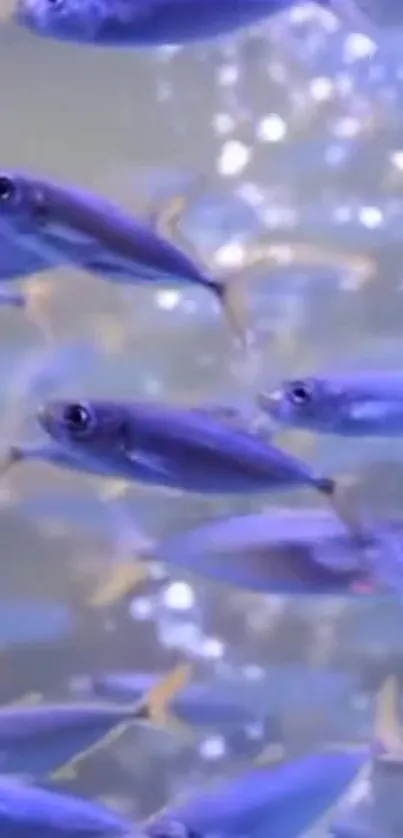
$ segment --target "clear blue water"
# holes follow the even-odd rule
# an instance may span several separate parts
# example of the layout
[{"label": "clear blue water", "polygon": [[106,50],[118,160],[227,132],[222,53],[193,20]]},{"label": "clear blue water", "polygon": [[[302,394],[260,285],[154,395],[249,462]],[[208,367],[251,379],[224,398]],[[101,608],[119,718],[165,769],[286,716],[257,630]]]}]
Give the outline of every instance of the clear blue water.
[{"label": "clear blue water", "polygon": [[[403,69],[398,32],[383,40],[378,53],[362,34],[349,33],[318,13],[302,9],[245,34],[209,45],[154,52],[95,50],[40,39],[7,23],[0,27],[1,165],[25,169],[96,190],[140,214],[183,189],[195,172],[206,177],[182,218],[181,229],[188,242],[212,268],[243,260],[262,362],[253,382],[244,383],[226,331],[213,304],[202,291],[173,292],[115,288],[64,268],[45,278],[50,290],[46,313],[53,337],[48,349],[35,322],[19,310],[0,309],[0,429],[5,443],[34,433],[33,413],[39,398],[50,390],[48,380],[24,389],[24,374],[32,383],[31,364],[65,345],[77,347],[72,362],[57,366],[51,393],[220,401],[235,397],[249,401],[253,390],[289,374],[335,366],[401,367],[403,307],[401,264],[403,204]],[[84,765],[68,789],[108,800],[134,814],[149,814],[178,792],[214,775],[222,775],[257,755],[281,721],[287,749],[309,748],[319,741],[369,736],[372,698],[384,675],[395,672],[403,685],[402,605],[396,600],[323,600],[259,597],[166,571],[106,608],[92,607],[90,596],[125,552],[98,498],[99,482],[33,463],[19,467],[2,486],[0,516],[0,702],[6,703],[34,690],[46,699],[69,697],[85,691],[86,677],[109,669],[166,671],[175,660],[194,659],[201,675],[213,678],[233,670],[246,681],[277,665],[292,676],[297,700],[268,706],[268,722],[230,732],[203,729],[191,746],[159,731],[131,730]],[[286,448],[333,472],[355,469],[368,502],[398,509],[402,502],[403,448],[399,442],[359,443],[287,434]],[[261,508],[268,501],[214,502],[134,488],[128,499],[134,525],[153,538],[168,530],[173,522],[198,520],[214,513]],[[319,676],[329,668],[356,678],[355,689],[341,700],[332,693],[320,706],[299,705],[298,684],[303,685],[306,666]],[[398,784],[379,779],[378,816],[399,804]],[[403,834],[403,813],[395,831],[381,836]],[[293,503],[313,503],[305,495],[289,499]]]}]

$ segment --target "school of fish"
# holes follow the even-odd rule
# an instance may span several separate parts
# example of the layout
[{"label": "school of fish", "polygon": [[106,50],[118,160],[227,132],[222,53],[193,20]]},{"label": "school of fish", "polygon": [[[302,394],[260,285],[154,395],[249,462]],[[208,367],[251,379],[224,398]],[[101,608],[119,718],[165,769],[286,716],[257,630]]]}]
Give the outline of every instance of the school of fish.
[{"label": "school of fish", "polygon": [[[350,497],[343,475],[323,474],[276,443],[276,435],[290,429],[349,437],[403,437],[403,373],[343,370],[268,382],[247,411],[229,403],[181,405],[152,401],[52,397],[52,371],[37,371],[37,392],[45,394],[36,411],[37,442],[12,441],[1,469],[4,478],[10,468],[34,459],[80,473],[99,476],[113,487],[102,502],[117,511],[117,527],[124,518],[125,490],[132,483],[202,495],[265,495],[309,489],[326,500],[325,508],[296,509],[282,505],[258,513],[227,516],[193,526],[184,524],[165,537],[144,539],[137,553],[145,576],[154,561],[258,594],[363,596],[403,594],[403,517],[370,514]],[[41,786],[46,781],[62,783],[75,775],[77,768],[133,725],[161,728],[192,743],[199,727],[224,728],[265,719],[269,696],[293,707],[293,686],[281,683],[281,673],[267,675],[260,688],[228,680],[215,685],[193,677],[192,667],[186,662],[167,673],[107,672],[91,679],[91,700],[47,703],[22,702],[0,708],[0,800],[0,838],[202,838],[213,835],[222,838],[297,838],[321,825],[335,838],[382,838],[376,827],[357,825],[337,815],[337,806],[362,771],[392,763],[403,772],[403,738],[400,731],[397,687],[392,677],[385,681],[373,710],[373,736],[370,742],[329,743],[314,752],[291,758],[273,741],[259,762],[231,776],[174,800],[147,819],[133,822],[101,804]],[[2,281],[24,280],[27,289],[1,291],[0,305],[13,306],[43,325],[41,293],[31,292],[29,277],[64,265],[124,288],[148,287],[197,285],[211,295],[224,314],[230,335],[248,359],[253,343],[253,325],[248,318],[240,274],[217,276],[174,242],[184,202],[174,201],[161,212],[140,219],[102,196],[37,173],[0,169],[0,238],[10,255],[1,265]],[[16,0],[13,19],[33,35],[102,47],[134,49],[208,41],[271,18],[295,5],[293,0]],[[317,4],[347,24],[372,36],[398,19],[398,4],[359,0],[317,0]],[[320,702],[342,701],[354,691],[353,679],[320,685]],[[312,685],[307,671],[305,689],[298,697],[298,712],[311,711],[318,685]],[[137,584],[137,576],[129,573],[115,593]],[[32,515],[40,518],[39,499],[35,498]],[[114,498],[113,488],[117,481],[125,488]],[[72,522],[81,514],[73,507]]]}]

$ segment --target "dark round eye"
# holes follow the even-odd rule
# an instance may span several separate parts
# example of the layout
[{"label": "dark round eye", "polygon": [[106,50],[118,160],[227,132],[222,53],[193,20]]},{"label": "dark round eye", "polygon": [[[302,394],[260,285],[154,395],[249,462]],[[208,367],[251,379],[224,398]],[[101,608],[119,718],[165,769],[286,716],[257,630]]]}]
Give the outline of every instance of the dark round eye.
[{"label": "dark round eye", "polygon": [[63,417],[65,423],[69,429],[75,432],[83,432],[87,431],[91,424],[91,413],[85,405],[78,403],[74,403],[69,405],[65,408]]},{"label": "dark round eye", "polygon": [[288,394],[291,401],[296,405],[303,405],[309,403],[312,399],[312,393],[311,389],[307,383],[302,381],[293,382],[289,387]]},{"label": "dark round eye", "polygon": [[16,192],[16,188],[13,182],[9,177],[0,175],[0,202],[6,202],[12,199]]}]

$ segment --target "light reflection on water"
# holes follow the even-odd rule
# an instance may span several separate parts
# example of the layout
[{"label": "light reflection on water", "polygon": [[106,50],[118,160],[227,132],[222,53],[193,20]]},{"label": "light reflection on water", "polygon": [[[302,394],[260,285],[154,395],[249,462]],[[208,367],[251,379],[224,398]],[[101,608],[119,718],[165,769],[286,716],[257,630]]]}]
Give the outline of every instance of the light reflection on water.
[{"label": "light reflection on water", "polygon": [[[0,31],[2,78],[0,89],[2,162],[8,167],[25,168],[95,189],[146,215],[150,205],[186,188],[198,173],[204,175],[180,223],[181,234],[211,269],[228,270],[245,265],[251,314],[255,317],[262,362],[252,389],[293,372],[339,366],[401,367],[402,321],[401,237],[403,173],[402,119],[403,65],[394,34],[376,52],[367,37],[338,28],[332,17],[308,10],[284,16],[253,33],[207,46],[139,53],[88,49],[37,39],[6,24]],[[11,476],[1,500],[1,562],[3,607],[0,601],[0,644],[5,645],[0,701],[37,688],[52,696],[66,695],[70,678],[112,668],[163,670],[181,650],[197,659],[201,675],[212,676],[225,668],[299,664],[333,666],[359,675],[358,712],[330,704],[323,719],[308,718],[290,706],[284,727],[290,738],[318,739],[369,730],[368,697],[391,668],[402,677],[401,605],[384,602],[308,602],[255,596],[171,573],[144,584],[132,604],[125,598],[106,614],[85,604],[91,587],[113,561],[114,541],[92,480],[29,463]],[[251,398],[240,382],[231,342],[213,302],[201,291],[118,289],[63,269],[55,271],[48,314],[60,342],[80,341],[81,359],[51,388],[53,393],[197,401]],[[258,752],[270,730],[269,722],[251,736],[238,730],[223,743],[217,730],[203,736],[196,750],[164,733],[133,731],[82,770],[76,785],[82,792],[120,796],[133,812],[151,812],[176,791],[230,765]],[[362,476],[362,490],[372,502],[402,503],[400,444],[317,440],[294,434],[287,437],[287,447],[324,468],[343,471],[375,462]],[[179,519],[186,522],[240,508],[240,502],[171,496],[135,487],[130,494],[133,519],[151,538],[170,530]],[[42,335],[20,312],[2,309],[0,363],[2,378],[0,423],[9,421],[10,397],[23,364],[42,349]],[[22,432],[30,432],[38,391],[16,410]],[[14,602],[28,632],[15,625],[15,646],[10,645],[8,611]],[[41,622],[24,603],[27,596],[40,603]],[[241,509],[257,509],[263,501],[247,499]]]}]

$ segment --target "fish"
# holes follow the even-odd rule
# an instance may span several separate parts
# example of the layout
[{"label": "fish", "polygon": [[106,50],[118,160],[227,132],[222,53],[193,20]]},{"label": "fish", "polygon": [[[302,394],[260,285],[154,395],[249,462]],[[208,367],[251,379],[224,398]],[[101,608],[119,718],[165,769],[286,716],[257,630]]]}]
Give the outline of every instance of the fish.
[{"label": "fish", "polygon": [[[183,722],[195,728],[209,727],[227,730],[236,727],[264,721],[269,716],[287,713],[300,713],[310,711],[315,707],[322,710],[324,705],[334,707],[347,700],[355,687],[354,679],[346,676],[342,673],[321,669],[310,669],[299,665],[279,666],[267,666],[261,677],[248,678],[246,673],[232,672],[210,680],[196,680],[187,685],[174,698],[171,704],[172,712]],[[90,678],[90,689],[96,696],[123,701],[135,701],[162,676],[147,672],[104,672]]]},{"label": "fish", "polygon": [[226,780],[211,784],[173,802],[143,824],[142,830],[148,838],[174,838],[179,835],[187,836],[213,834],[228,838],[235,838],[247,835],[251,838],[264,838],[270,833],[282,838],[297,838],[319,821],[329,818],[336,804],[359,775],[369,768],[378,755],[391,754],[397,744],[390,735],[393,721],[385,712],[389,697],[389,678],[380,691],[376,713],[374,741],[368,744],[342,743],[338,745],[329,745],[317,751],[275,767],[260,765]]},{"label": "fish", "polygon": [[[373,592],[375,585],[375,557],[365,562],[365,548],[373,555],[373,548],[378,546],[376,527],[368,529],[366,542],[362,536],[358,551],[357,541],[344,523],[329,509],[304,509],[277,507],[259,513],[218,518],[161,539],[154,547],[153,556],[157,561],[200,575],[221,583],[260,593],[315,595],[358,595],[365,592]],[[390,537],[399,537],[403,548],[403,521],[389,523]],[[379,537],[378,563],[383,564],[383,544]],[[403,565],[400,578],[403,584]]]},{"label": "fish", "polygon": [[315,474],[305,463],[267,442],[257,434],[222,420],[212,412],[190,407],[170,406],[162,403],[102,400],[73,401],[61,399],[43,403],[37,413],[38,423],[46,435],[46,440],[31,444],[11,446],[2,469],[3,474],[15,463],[30,459],[41,459],[65,468],[157,486],[205,494],[261,492],[310,486],[330,499],[336,494],[336,482],[331,478]]},{"label": "fish", "polygon": [[155,560],[213,580],[259,593],[321,595],[326,594],[355,596],[378,593],[401,593],[403,589],[403,520],[397,516],[380,518],[355,508],[350,518],[342,512],[336,516],[333,509],[303,509],[278,507],[259,513],[218,518],[160,539],[149,551],[142,554],[142,560]]},{"label": "fish", "polygon": [[215,279],[200,267],[195,260],[172,242],[158,228],[165,229],[174,236],[184,203],[188,200],[186,195],[174,198],[163,211],[163,217],[145,222],[133,216],[106,199],[76,187],[72,187],[23,172],[1,170],[0,175],[0,230],[22,248],[27,246],[39,258],[47,262],[49,269],[69,265],[113,283],[127,285],[152,284],[197,285],[209,291],[224,309],[231,328],[240,342],[249,340],[245,322],[245,314],[239,294],[239,284],[235,279]]},{"label": "fish", "polygon": [[314,433],[331,434],[346,437],[397,437],[403,435],[403,374],[398,372],[369,371],[366,370],[348,373],[336,373],[323,375],[302,377],[297,379],[287,379],[271,390],[259,392],[257,402],[261,410],[265,411],[273,421],[284,427],[301,429]]},{"label": "fish", "polygon": [[70,778],[81,764],[93,754],[117,739],[131,723],[139,722],[170,727],[168,705],[178,690],[185,686],[191,674],[191,665],[184,664],[177,667],[171,672],[155,682],[132,703],[126,705],[96,702],[85,702],[49,704],[43,703],[30,706],[26,704],[6,706],[0,709],[0,772],[14,774],[26,772],[28,765],[33,776],[43,775],[55,780]]},{"label": "fish", "polygon": [[120,836],[135,838],[135,832],[132,824],[116,812],[98,803],[75,796],[42,788],[14,778],[0,776],[0,832],[3,838],[114,838]]},{"label": "fish", "polygon": [[[218,4],[211,0],[52,0],[18,0],[15,17],[18,22],[41,36],[87,44],[119,47],[152,47],[202,41],[229,34],[239,29],[259,23],[298,4],[293,0],[250,0],[246,3],[235,0],[223,0]],[[362,0],[318,0],[318,5],[328,7],[348,23],[367,25],[367,16],[361,10]]]},{"label": "fish", "polygon": [[[388,681],[388,715],[393,708],[394,729],[393,734],[396,744],[392,752],[378,759],[369,782],[364,780],[362,784],[358,784],[335,811],[325,838],[381,838],[381,836],[398,836],[402,834],[403,812],[401,797],[401,787],[403,771],[403,740],[397,714],[399,706],[399,692],[396,678],[392,677]],[[397,744],[399,747],[396,753]]]}]

